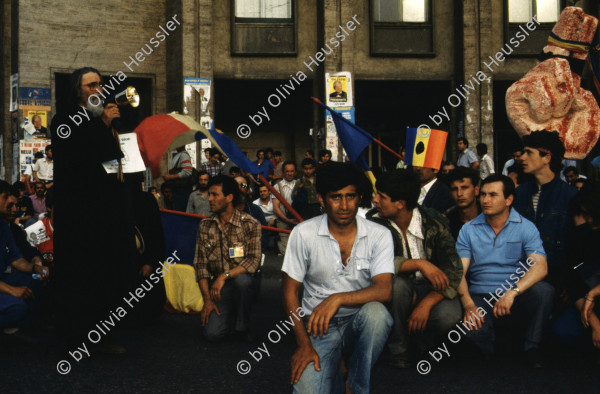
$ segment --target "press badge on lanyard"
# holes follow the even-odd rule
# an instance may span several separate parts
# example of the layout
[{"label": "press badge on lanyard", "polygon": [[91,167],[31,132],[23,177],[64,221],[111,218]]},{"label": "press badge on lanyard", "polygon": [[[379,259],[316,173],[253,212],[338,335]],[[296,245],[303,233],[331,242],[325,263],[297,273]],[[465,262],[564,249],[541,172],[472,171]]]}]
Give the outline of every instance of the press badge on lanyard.
[{"label": "press badge on lanyard", "polygon": [[230,247],[229,250],[229,257],[232,258],[239,258],[244,257],[244,249],[243,245],[239,244],[237,244],[233,246],[235,247]]}]

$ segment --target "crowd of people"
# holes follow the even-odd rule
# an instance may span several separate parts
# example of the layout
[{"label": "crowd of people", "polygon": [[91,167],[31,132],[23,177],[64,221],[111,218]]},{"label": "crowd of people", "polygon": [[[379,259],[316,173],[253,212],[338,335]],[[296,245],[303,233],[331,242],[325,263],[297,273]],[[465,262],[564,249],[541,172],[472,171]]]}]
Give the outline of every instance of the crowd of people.
[{"label": "crowd of people", "polygon": [[[556,132],[538,131],[524,137],[500,172],[496,173],[486,145],[479,143],[473,153],[466,138],[458,138],[458,161],[441,163],[440,170],[399,163],[399,168],[379,175],[374,186],[354,164],[333,162],[330,151],[321,151],[317,163],[308,150],[299,166],[269,148],[256,152],[258,174],[245,173],[214,147],[205,151],[207,161],[196,169],[184,147],[178,148],[158,193],[154,187],[143,193],[141,174],[106,173],[101,163],[123,157],[110,126],[119,109],[108,103],[71,139],[57,139],[55,121],[52,126],[53,142],[34,169],[34,193],[26,195],[26,184],[0,182],[0,241],[7,253],[0,254],[0,325],[2,335],[31,343],[36,339],[27,333],[33,318],[48,326],[59,325],[69,344],[76,344],[136,282],[153,290],[139,316],[145,322],[157,321],[164,304],[164,288],[152,285],[166,252],[158,207],[201,215],[193,264],[204,303],[201,313],[204,338],[214,342],[231,335],[250,338],[250,317],[260,286],[260,269],[266,252],[271,249],[283,257],[284,326],[294,332],[298,347],[291,360],[291,380],[297,392],[369,391],[371,369],[386,345],[390,351],[389,365],[406,369],[440,343],[451,328],[460,324],[469,344],[488,356],[494,354],[497,334],[504,331],[514,332],[530,366],[541,367],[545,360],[540,350],[548,341],[548,332],[559,343],[584,350],[600,349],[600,310],[595,300],[600,294],[600,253],[593,247],[600,231],[600,185],[596,176],[587,180],[572,163],[563,164],[565,149]],[[99,89],[101,76],[94,68],[77,70],[70,79],[73,102],[85,110],[88,96]],[[98,348],[112,354],[126,351],[107,335]],[[90,157],[77,147],[93,141],[99,149]],[[58,311],[50,307],[58,299],[71,300]],[[97,194],[83,199],[80,190],[98,190]],[[91,207],[88,217],[83,222],[80,213]],[[54,175],[47,167],[55,160]],[[59,113],[56,125],[66,116]]]}]

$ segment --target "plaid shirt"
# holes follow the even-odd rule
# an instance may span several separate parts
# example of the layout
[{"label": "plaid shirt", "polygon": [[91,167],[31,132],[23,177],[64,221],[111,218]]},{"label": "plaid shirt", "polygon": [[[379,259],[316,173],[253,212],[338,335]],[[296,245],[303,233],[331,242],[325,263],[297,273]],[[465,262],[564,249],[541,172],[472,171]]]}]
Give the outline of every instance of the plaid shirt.
[{"label": "plaid shirt", "polygon": [[[259,222],[248,214],[235,209],[233,214],[229,221],[222,227],[218,216],[214,215],[201,221],[199,227],[194,263],[197,274],[197,280],[204,279],[209,279],[235,267],[242,266],[251,274],[258,270],[261,257],[261,226]],[[228,249],[243,246],[244,257],[231,258]]]},{"label": "plaid shirt", "polygon": [[207,162],[201,166],[201,170],[203,170],[208,172],[211,178],[222,174],[223,170],[221,164],[219,163],[215,165],[214,165],[209,162]]}]

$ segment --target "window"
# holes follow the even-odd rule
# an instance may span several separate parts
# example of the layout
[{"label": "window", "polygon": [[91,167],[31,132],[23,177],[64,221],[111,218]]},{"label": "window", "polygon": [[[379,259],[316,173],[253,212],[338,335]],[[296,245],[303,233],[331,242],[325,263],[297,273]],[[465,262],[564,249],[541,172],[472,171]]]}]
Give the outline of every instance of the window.
[{"label": "window", "polygon": [[235,14],[236,20],[240,20],[240,18],[268,21],[272,20],[281,21],[292,21],[292,4],[291,0],[244,0],[242,1],[235,1]]},{"label": "window", "polygon": [[563,5],[561,0],[505,0],[505,22],[506,26],[505,31],[505,42],[508,42],[516,33],[520,31],[520,26],[524,25],[530,21],[535,16],[536,20],[540,23],[521,44],[518,48],[514,48],[513,55],[530,57],[539,55],[542,49],[546,44],[548,36],[558,19]]},{"label": "window", "polygon": [[373,3],[373,18],[375,22],[428,22],[427,1],[421,0],[375,0]]},{"label": "window", "polygon": [[294,12],[294,2],[290,0],[232,0],[232,24],[231,51],[232,55],[249,56],[285,56],[296,55],[296,30]]},{"label": "window", "polygon": [[555,23],[558,19],[561,9],[560,4],[560,0],[508,0],[508,7],[509,23],[522,23],[530,21],[534,15],[540,23]]},{"label": "window", "polygon": [[434,1],[428,0],[371,0],[371,56],[435,56],[433,41],[432,6]]}]

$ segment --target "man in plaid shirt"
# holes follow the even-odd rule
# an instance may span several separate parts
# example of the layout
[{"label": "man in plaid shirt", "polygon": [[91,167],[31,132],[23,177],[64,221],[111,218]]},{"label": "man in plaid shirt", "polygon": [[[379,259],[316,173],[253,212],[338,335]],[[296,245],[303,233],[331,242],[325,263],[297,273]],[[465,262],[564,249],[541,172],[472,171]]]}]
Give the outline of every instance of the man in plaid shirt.
[{"label": "man in plaid shirt", "polygon": [[[234,209],[240,199],[237,182],[229,177],[222,175],[210,179],[209,187],[209,203],[213,215],[201,221],[199,227],[194,263],[200,288],[204,301],[201,317],[205,338],[212,341],[220,340],[230,332],[229,321],[235,321],[235,331],[244,337],[248,337],[248,323],[251,304],[258,286],[254,273],[258,270],[261,257],[261,227],[259,222],[248,214]],[[235,319],[230,317],[235,313]]]},{"label": "man in plaid shirt", "polygon": [[223,172],[222,166],[220,160],[221,155],[218,149],[212,147],[209,151],[209,161],[201,166],[201,170],[208,172],[211,177],[215,177],[222,174]]}]

